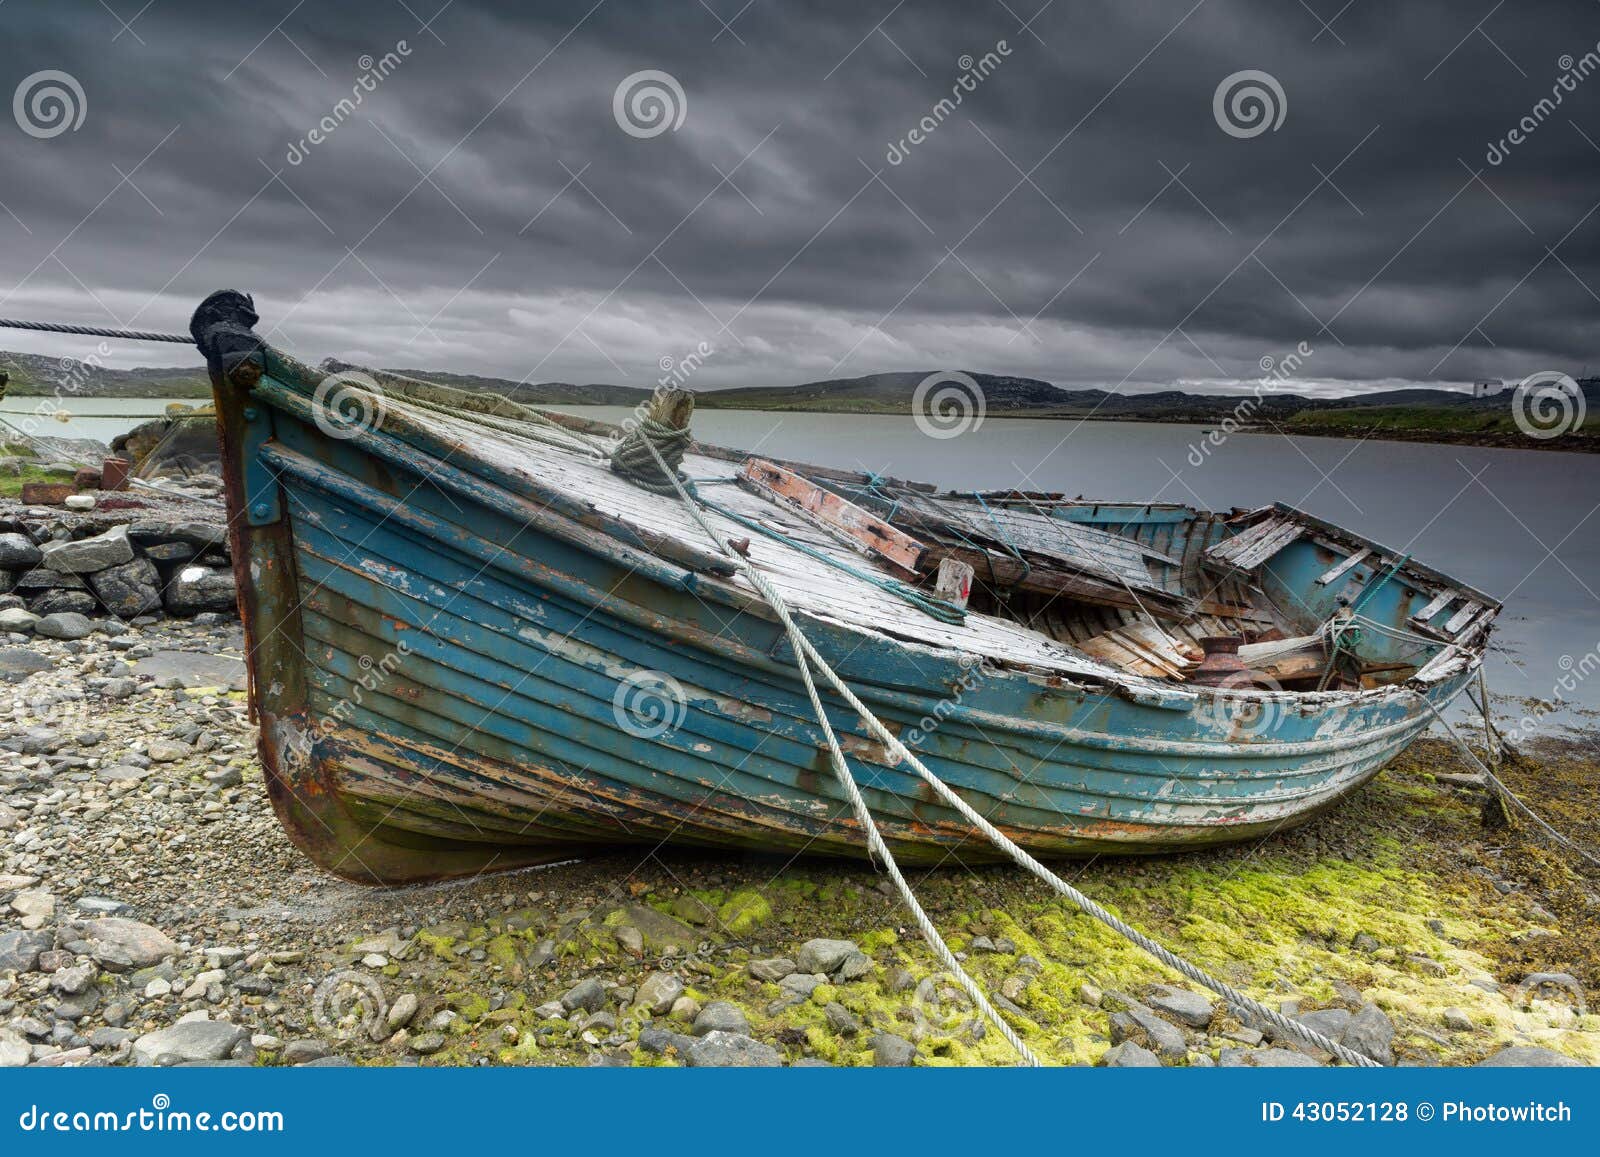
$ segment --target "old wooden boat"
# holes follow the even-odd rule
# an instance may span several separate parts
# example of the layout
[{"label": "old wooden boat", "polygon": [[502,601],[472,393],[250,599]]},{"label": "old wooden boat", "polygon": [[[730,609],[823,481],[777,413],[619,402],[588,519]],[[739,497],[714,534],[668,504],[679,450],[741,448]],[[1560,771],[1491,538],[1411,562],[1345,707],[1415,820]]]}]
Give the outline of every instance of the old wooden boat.
[{"label": "old wooden boat", "polygon": [[[554,861],[625,843],[861,857],[864,839],[832,774],[785,636],[768,607],[715,549],[677,494],[647,491],[612,467],[617,430],[372,371],[371,376],[306,366],[259,339],[250,298],[222,292],[201,305],[192,330],[211,367],[262,760],[276,812],[296,843],[325,869],[356,880],[390,884]],[[926,765],[1015,841],[1039,856],[1168,852],[1265,835],[1314,815],[1379,772],[1477,672],[1498,603],[1414,559],[1285,505],[1221,515],[1169,503],[1091,502],[1026,492],[970,494],[689,445],[681,466],[706,502],[704,513],[781,591],[819,651]],[[910,862],[981,859],[993,851],[834,701],[831,712],[856,778],[896,855]]]}]

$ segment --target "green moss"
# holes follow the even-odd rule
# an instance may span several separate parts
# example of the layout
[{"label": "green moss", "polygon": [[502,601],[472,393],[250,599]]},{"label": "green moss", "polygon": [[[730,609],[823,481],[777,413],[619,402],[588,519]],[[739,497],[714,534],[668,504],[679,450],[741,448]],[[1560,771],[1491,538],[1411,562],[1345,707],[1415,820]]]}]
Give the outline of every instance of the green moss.
[{"label": "green moss", "polygon": [[460,958],[454,950],[457,940],[454,936],[436,934],[425,929],[418,932],[414,942],[425,948],[439,960],[449,963],[454,963]]},{"label": "green moss", "polygon": [[758,929],[772,917],[772,908],[765,896],[754,890],[745,890],[734,893],[718,910],[718,919],[728,932],[737,936],[744,936]]}]

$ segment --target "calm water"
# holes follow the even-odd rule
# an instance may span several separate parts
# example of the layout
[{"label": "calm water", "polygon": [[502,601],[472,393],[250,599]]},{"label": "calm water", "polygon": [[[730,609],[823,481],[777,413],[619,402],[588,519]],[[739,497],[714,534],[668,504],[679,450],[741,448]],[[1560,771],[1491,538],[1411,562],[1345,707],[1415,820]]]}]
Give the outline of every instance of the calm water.
[{"label": "calm water", "polygon": [[[842,468],[869,470],[961,488],[1023,487],[1097,498],[1176,501],[1210,509],[1259,506],[1279,499],[1404,551],[1505,601],[1488,672],[1495,695],[1552,700],[1559,694],[1582,710],[1600,711],[1600,672],[1584,682],[1577,674],[1600,665],[1600,455],[1238,434],[1200,459],[1204,428],[1136,423],[988,419],[978,428],[943,441],[923,435],[910,417],[785,414],[704,410],[695,415],[695,432],[704,440]],[[165,411],[166,400],[82,397],[64,402],[70,420],[43,419],[40,433],[105,440]],[[0,404],[0,415],[15,424],[42,400],[13,397]],[[619,407],[564,407],[575,412],[618,422],[632,411]],[[1586,724],[1579,715],[1564,710],[1546,723]]]},{"label": "calm water", "polygon": [[[1504,601],[1487,673],[1496,697],[1554,699],[1560,682],[1600,663],[1600,455],[1238,434],[1195,466],[1189,455],[1205,435],[1205,428],[1138,423],[989,419],[978,428],[942,442],[923,435],[910,417],[785,414],[703,410],[694,415],[696,434],[704,440],[837,467],[869,470],[961,488],[1024,487],[1093,498],[1175,501],[1218,511],[1284,501],[1413,556]],[[1600,710],[1600,671],[1563,695],[1581,710]],[[563,407],[595,417],[618,421],[631,412],[621,407]],[[1573,711],[1549,716],[1549,724],[1594,725]]]},{"label": "calm water", "polygon": [[[11,396],[0,402],[0,418],[30,434],[53,437],[91,438],[107,444],[114,437],[151,418],[162,416],[170,400],[163,399],[94,397],[90,396],[38,397]],[[204,399],[182,399],[183,405],[199,405]]]}]

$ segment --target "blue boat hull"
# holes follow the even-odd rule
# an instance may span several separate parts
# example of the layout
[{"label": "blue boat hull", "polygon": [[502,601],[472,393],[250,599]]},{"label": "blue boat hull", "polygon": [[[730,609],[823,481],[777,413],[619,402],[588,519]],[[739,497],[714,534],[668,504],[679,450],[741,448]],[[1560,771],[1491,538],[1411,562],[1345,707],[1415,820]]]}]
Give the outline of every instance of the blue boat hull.
[{"label": "blue boat hull", "polygon": [[[399,883],[565,859],[605,847],[678,845],[861,858],[866,845],[837,784],[777,622],[711,584],[685,583],[681,569],[585,528],[505,486],[463,446],[448,454],[417,431],[376,431],[335,438],[316,422],[311,395],[322,375],[268,350],[265,375],[246,386],[213,367],[262,755],[277,813],[296,842],[325,869],[362,882]],[[1286,696],[1249,721],[1069,680],[967,666],[955,657],[816,619],[807,629],[821,652],[946,783],[1017,842],[1040,857],[1169,852],[1259,837],[1308,819],[1372,777],[1428,724],[1422,696],[1399,688],[1324,696]],[[913,864],[986,860],[993,851],[835,702],[832,721],[847,744],[852,771],[896,855]],[[1426,692],[1442,708],[1475,673],[1471,665]]]}]

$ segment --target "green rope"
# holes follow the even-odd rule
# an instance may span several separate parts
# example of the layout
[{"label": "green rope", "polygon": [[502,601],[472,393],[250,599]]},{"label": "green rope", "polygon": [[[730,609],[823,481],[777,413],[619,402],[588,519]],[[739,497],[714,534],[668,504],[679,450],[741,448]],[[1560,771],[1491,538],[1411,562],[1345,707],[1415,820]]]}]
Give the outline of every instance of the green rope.
[{"label": "green rope", "polygon": [[[637,427],[622,438],[613,449],[610,456],[610,466],[613,472],[646,490],[661,495],[669,495],[675,492],[674,479],[680,483],[686,480],[680,469],[685,451],[693,438],[690,429],[672,427],[647,416],[641,418]],[[662,462],[668,472],[663,472]]]}]

